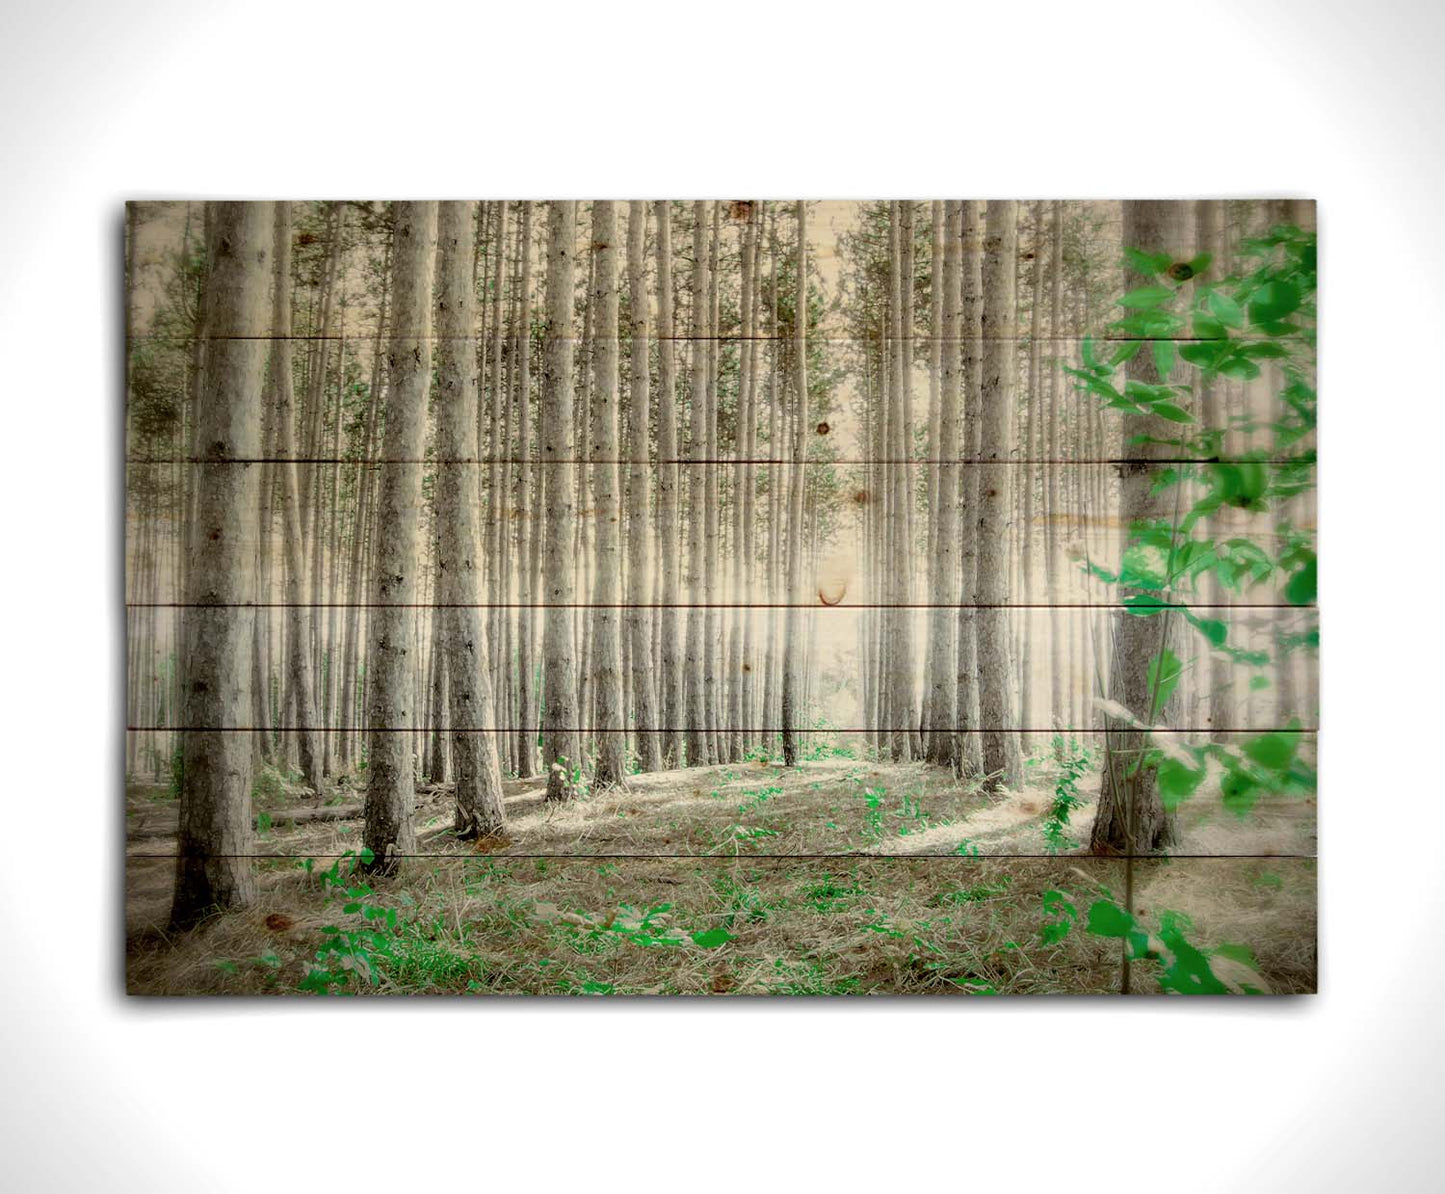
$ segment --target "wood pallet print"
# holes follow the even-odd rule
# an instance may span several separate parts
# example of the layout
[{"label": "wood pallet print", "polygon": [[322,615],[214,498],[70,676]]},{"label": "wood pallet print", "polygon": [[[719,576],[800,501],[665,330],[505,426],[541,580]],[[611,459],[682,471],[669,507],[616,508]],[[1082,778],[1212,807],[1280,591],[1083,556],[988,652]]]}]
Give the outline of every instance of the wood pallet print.
[{"label": "wood pallet print", "polygon": [[1297,994],[1316,990],[1316,261],[1314,204],[1300,201],[537,201],[133,202],[126,215],[126,983],[139,995],[770,995]]}]

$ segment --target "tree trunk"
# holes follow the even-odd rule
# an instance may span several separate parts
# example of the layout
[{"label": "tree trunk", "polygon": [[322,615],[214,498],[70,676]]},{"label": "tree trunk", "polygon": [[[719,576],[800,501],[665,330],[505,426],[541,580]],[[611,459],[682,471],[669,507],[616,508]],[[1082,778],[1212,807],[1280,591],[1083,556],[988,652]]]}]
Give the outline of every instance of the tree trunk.
[{"label": "tree trunk", "polygon": [[398,203],[393,234],[393,320],[388,351],[389,390],[386,397],[382,471],[377,506],[376,560],[369,625],[371,671],[368,698],[368,775],[364,844],[373,854],[372,867],[391,869],[397,857],[414,851],[414,732],[416,728],[411,670],[416,645],[412,611],[418,585],[418,545],[425,442],[427,389],[431,371],[430,304],[437,221],[436,203]]},{"label": "tree trunk", "polygon": [[536,751],[534,666],[536,589],[533,583],[532,557],[538,529],[529,508],[532,473],[530,421],[531,365],[531,273],[533,202],[522,203],[522,224],[520,236],[521,267],[520,271],[517,367],[519,396],[517,490],[517,566],[520,576],[518,620],[518,693],[515,744],[518,777],[530,778],[534,773]]},{"label": "tree trunk", "polygon": [[186,593],[186,646],[178,842],[171,920],[178,927],[191,926],[214,909],[242,906],[254,900],[255,882],[252,874],[251,741],[233,727],[243,726],[250,710],[250,670],[245,653],[251,648],[255,574],[249,567],[258,524],[258,469],[249,462],[261,455],[262,389],[267,347],[267,254],[272,250],[274,205],[253,202],[208,204],[216,235],[207,286],[208,336],[205,377],[197,405],[196,441],[202,465],[196,465],[194,523]]},{"label": "tree trunk", "polygon": [[706,666],[705,629],[705,580],[706,522],[703,508],[706,501],[705,480],[706,464],[708,369],[708,306],[706,244],[707,203],[698,200],[694,205],[692,293],[692,353],[689,422],[689,516],[690,537],[689,570],[690,594],[684,676],[686,711],[686,764],[691,767],[708,762],[708,753],[703,674]]},{"label": "tree trunk", "polygon": [[982,387],[982,244],[980,234],[980,203],[966,200],[962,205],[961,271],[962,311],[961,350],[965,396],[961,452],[966,464],[959,470],[961,599],[959,611],[957,651],[957,723],[961,731],[956,742],[955,770],[961,775],[978,775],[984,768],[979,730],[980,719],[977,642],[978,564],[978,509],[982,468],[979,464]]},{"label": "tree trunk", "polygon": [[471,475],[478,399],[475,293],[469,272],[474,251],[474,203],[449,201],[440,205],[436,310],[437,346],[437,497],[439,578],[436,616],[442,619],[455,790],[457,835],[462,838],[501,835],[505,830],[500,770],[492,732],[493,702],[489,684],[489,652],[481,601],[478,550],[481,544]]},{"label": "tree trunk", "polygon": [[582,765],[578,723],[573,613],[576,559],[573,548],[575,502],[572,431],[573,304],[576,215],[576,201],[551,202],[545,308],[541,459],[546,475],[545,490],[546,519],[542,578],[546,589],[544,617],[543,746],[542,761],[547,770],[547,800],[568,800],[577,794],[573,778]]},{"label": "tree trunk", "polygon": [[682,765],[681,728],[683,721],[681,662],[679,657],[678,608],[681,599],[679,517],[680,477],[676,406],[672,269],[671,206],[669,201],[656,201],[659,389],[658,400],[658,453],[659,465],[657,518],[661,568],[662,598],[658,612],[660,623],[660,716],[663,729],[662,754],[667,767]]},{"label": "tree trunk", "polygon": [[[305,580],[305,543],[302,535],[297,464],[284,462],[277,466],[281,495],[286,576],[287,659],[288,681],[294,695],[295,708],[294,723],[300,771],[305,785],[321,793],[321,754],[305,629],[308,625]],[[278,426],[278,455],[285,461],[296,457],[292,428],[295,418],[292,367],[291,282],[291,204],[283,201],[275,205],[271,323],[273,335],[268,379]]]},{"label": "tree trunk", "polygon": [[593,302],[596,314],[593,350],[594,382],[590,411],[591,466],[595,527],[595,578],[593,592],[592,670],[594,693],[595,788],[626,785],[626,745],[621,664],[620,613],[622,556],[619,533],[621,509],[618,456],[618,332],[619,310],[615,204],[601,199],[593,204],[591,233],[596,272]]},{"label": "tree trunk", "polygon": [[1017,788],[1021,778],[1021,765],[1011,689],[1013,675],[1008,636],[1009,577],[1007,551],[1011,507],[1009,461],[1010,411],[1016,387],[1016,318],[1015,295],[1017,248],[1016,205],[1013,201],[989,201],[983,257],[982,376],[979,419],[980,464],[973,467],[982,473],[977,506],[978,573],[977,652],[982,770],[990,785]]},{"label": "tree trunk", "polygon": [[649,306],[645,269],[647,204],[635,200],[629,204],[628,237],[628,282],[630,329],[630,386],[628,528],[628,603],[626,629],[631,646],[632,725],[636,730],[636,745],[640,769],[645,772],[661,769],[661,752],[656,719],[651,628],[648,608],[650,579],[648,544],[648,488],[650,355]]},{"label": "tree trunk", "polygon": [[[1146,734],[1120,718],[1106,717],[1106,747],[1101,792],[1090,844],[1095,854],[1150,854],[1175,844],[1176,832],[1173,816],[1165,811],[1158,792],[1154,768],[1139,765],[1147,745]],[[1114,651],[1108,699],[1127,708],[1135,722],[1150,725],[1167,717],[1167,702],[1158,702],[1156,686],[1149,681],[1150,664],[1168,643],[1172,615],[1169,610],[1156,617],[1137,617],[1118,607],[1114,612]],[[1124,524],[1171,517],[1173,494],[1153,491],[1157,473],[1148,460],[1169,450],[1163,445],[1134,442],[1135,437],[1170,437],[1172,425],[1156,416],[1125,413],[1120,421],[1128,461],[1120,466],[1119,519]],[[1169,201],[1135,201],[1123,203],[1123,246],[1149,253],[1179,251],[1185,242],[1180,203]],[[1169,380],[1160,376],[1152,352],[1138,352],[1126,365],[1126,380],[1155,385]],[[1124,287],[1132,290],[1153,280],[1126,268]],[[1120,603],[1141,590],[1121,588],[1118,595]]]},{"label": "tree trunk", "polygon": [[956,607],[959,600],[958,465],[961,406],[961,296],[962,206],[956,201],[947,202],[940,241],[940,259],[933,264],[941,279],[940,320],[934,324],[935,339],[939,345],[939,423],[932,454],[938,462],[933,490],[934,547],[930,589],[930,730],[926,744],[927,762],[945,766],[954,759],[957,691],[955,671],[956,651]]},{"label": "tree trunk", "polygon": [[795,275],[796,289],[793,338],[794,356],[795,411],[793,426],[790,507],[787,546],[786,614],[784,632],[781,705],[782,751],[785,766],[795,767],[799,760],[798,709],[802,644],[801,603],[803,596],[801,583],[805,469],[804,428],[807,418],[807,384],[806,333],[808,316],[806,204],[800,199],[796,204],[797,238]]}]

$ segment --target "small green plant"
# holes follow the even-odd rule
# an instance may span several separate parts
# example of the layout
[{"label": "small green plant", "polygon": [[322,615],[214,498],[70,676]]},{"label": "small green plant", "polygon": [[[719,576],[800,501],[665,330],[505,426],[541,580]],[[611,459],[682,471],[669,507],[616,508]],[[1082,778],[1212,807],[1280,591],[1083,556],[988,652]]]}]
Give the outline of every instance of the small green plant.
[{"label": "small green plant", "polygon": [[[373,902],[373,888],[356,879],[357,871],[373,862],[374,854],[364,847],[361,851],[348,851],[318,875],[329,903],[343,898],[342,916],[352,918],[346,924],[334,923],[322,927],[322,942],[299,985],[300,990],[321,994],[348,993],[355,979],[376,986],[379,964],[394,956],[391,934],[398,925],[397,909]],[[303,865],[308,875],[316,874],[314,860],[308,858]],[[376,926],[379,921],[384,923],[386,933]]]},{"label": "small green plant", "polygon": [[[1258,964],[1246,946],[1228,943],[1206,948],[1190,941],[1187,935],[1194,925],[1182,912],[1160,911],[1157,926],[1152,928],[1119,903],[1108,889],[1100,886],[1101,897],[1090,902],[1082,917],[1082,929],[1093,936],[1122,941],[1128,960],[1145,964],[1162,992],[1178,994],[1259,994],[1268,992],[1268,986],[1258,972]],[[1045,919],[1040,935],[1044,945],[1054,945],[1064,941],[1081,922],[1080,910],[1071,892],[1055,889],[1043,893],[1042,904]]]},{"label": "small green plant", "polygon": [[551,765],[551,770],[560,774],[565,785],[574,798],[580,799],[586,796],[590,790],[585,767],[581,764],[572,765],[565,756],[560,756]]},{"label": "small green plant", "polygon": [[1078,842],[1067,833],[1072,813],[1083,804],[1078,791],[1079,782],[1092,763],[1091,753],[1073,740],[1066,743],[1062,735],[1054,735],[1054,757],[1060,760],[1054,782],[1054,793],[1049,812],[1042,828],[1048,852],[1054,854],[1077,847]]}]

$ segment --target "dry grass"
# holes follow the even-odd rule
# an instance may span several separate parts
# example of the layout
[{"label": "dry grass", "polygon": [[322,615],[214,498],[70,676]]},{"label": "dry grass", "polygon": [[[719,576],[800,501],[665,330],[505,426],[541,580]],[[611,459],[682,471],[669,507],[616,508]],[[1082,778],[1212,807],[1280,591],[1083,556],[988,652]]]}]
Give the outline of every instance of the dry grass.
[{"label": "dry grass", "polygon": [[[1055,860],[999,861],[976,859],[795,861],[780,859],[603,860],[474,858],[408,862],[393,878],[378,883],[373,902],[400,910],[402,920],[375,986],[355,981],[350,987],[364,993],[701,994],[926,994],[1107,992],[1117,988],[1118,968],[1112,944],[1080,933],[1055,947],[1038,943],[1041,893],[1070,879],[1072,867]],[[322,941],[322,926],[345,919],[315,881],[295,869],[263,871],[261,898],[250,910],[220,917],[173,942],[159,930],[169,866],[155,860],[131,865],[129,988],[134,993],[257,994],[295,990]],[[1119,863],[1088,862],[1099,882],[1119,883]]]},{"label": "dry grass", "polygon": [[[933,767],[820,757],[793,771],[751,763],[636,776],[628,787],[549,807],[537,781],[508,781],[509,838],[477,844],[454,840],[449,789],[421,791],[416,817],[423,858],[412,859],[365,900],[399,915],[370,982],[351,978],[344,988],[364,993],[706,994],[1041,993],[1117,991],[1120,977],[1119,943],[1076,931],[1056,945],[1041,945],[1043,893],[1058,887],[1082,902],[1124,889],[1122,863],[1082,857],[1079,846],[1051,859],[1042,830],[1052,794],[1047,766],[1027,791],[990,798]],[[163,931],[172,871],[173,840],[136,831],[127,875],[128,989],[145,994],[294,992],[326,943],[325,926],[368,927],[300,866],[309,857],[321,868],[360,845],[358,820],[289,824],[279,803],[270,800],[272,823],[258,841],[259,898],[253,909],[220,917],[173,940]],[[1227,942],[1248,946],[1273,991],[1311,991],[1315,982],[1314,879],[1311,860],[1223,858],[1137,863],[1135,908],[1147,926],[1167,909],[1191,917],[1190,939],[1206,949]],[[1182,814],[1183,852],[1228,855],[1312,852],[1314,802],[1263,805],[1243,821],[1198,798]],[[131,792],[132,824],[175,813],[162,793]],[[1070,832],[1086,841],[1098,777],[1085,777]],[[1134,989],[1151,990],[1148,964],[1139,964]]]}]

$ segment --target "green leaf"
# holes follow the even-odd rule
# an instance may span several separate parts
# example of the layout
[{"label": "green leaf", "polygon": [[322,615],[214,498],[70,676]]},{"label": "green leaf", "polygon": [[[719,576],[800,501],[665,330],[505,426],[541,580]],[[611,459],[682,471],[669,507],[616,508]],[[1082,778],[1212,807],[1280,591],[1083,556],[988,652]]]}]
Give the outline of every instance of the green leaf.
[{"label": "green leaf", "polygon": [[1142,342],[1137,340],[1124,342],[1111,356],[1110,364],[1115,367],[1128,361],[1136,355],[1142,346]]},{"label": "green leaf", "polygon": [[1213,368],[1223,346],[1213,343],[1191,343],[1180,346],[1179,355],[1186,361],[1198,367],[1208,369]]},{"label": "green leaf", "polygon": [[1243,327],[1243,312],[1237,302],[1229,296],[1217,290],[1213,290],[1209,293],[1208,304],[1210,309],[1221,323],[1236,329]]},{"label": "green leaf", "polygon": [[1091,934],[1108,938],[1124,938],[1134,927],[1134,918],[1122,908],[1109,901],[1100,900],[1093,903],[1089,908],[1086,927]]},{"label": "green leaf", "polygon": [[1169,648],[1166,647],[1148,663],[1147,681],[1155,712],[1166,708],[1169,700],[1181,677],[1183,668],[1181,662]]},{"label": "green leaf", "polygon": [[1187,264],[1191,272],[1191,276],[1197,276],[1206,271],[1212,261],[1212,254],[1206,252],[1198,254],[1190,260]]},{"label": "green leaf", "polygon": [[1230,769],[1223,778],[1220,787],[1222,802],[1227,810],[1242,818],[1248,814],[1257,802],[1261,793],[1259,784],[1241,771]]},{"label": "green leaf", "polygon": [[1152,347],[1154,361],[1160,380],[1164,381],[1168,378],[1173,368],[1175,357],[1175,349],[1172,341],[1164,340],[1154,341]]},{"label": "green leaf", "polygon": [[1143,593],[1129,595],[1123,599],[1122,604],[1129,613],[1135,616],[1144,617],[1154,616],[1169,608],[1182,608],[1176,603],[1164,601],[1152,594]]},{"label": "green leaf", "polygon": [[1275,771],[1286,771],[1293,762],[1299,741],[1299,731],[1277,731],[1258,736],[1247,741],[1242,748],[1245,755],[1262,766]]},{"label": "green leaf", "polygon": [[1173,811],[1197,789],[1205,774],[1205,768],[1191,769],[1178,760],[1165,756],[1157,768],[1157,783],[1161,801],[1167,811]]},{"label": "green leaf", "polygon": [[1313,603],[1317,595],[1317,560],[1312,556],[1305,564],[1292,575],[1285,589],[1285,597],[1292,605],[1307,605]]},{"label": "green leaf", "polygon": [[1253,293],[1248,304],[1249,319],[1256,324],[1276,324],[1298,309],[1301,303],[1301,293],[1298,286],[1288,281],[1277,280],[1268,282]]},{"label": "green leaf", "polygon": [[1172,288],[1160,285],[1149,285],[1129,291],[1118,300],[1118,304],[1128,309],[1151,310],[1158,307],[1172,298],[1175,292]]},{"label": "green leaf", "polygon": [[1259,342],[1240,346],[1239,352],[1252,359],[1275,359],[1286,358],[1290,355],[1282,345],[1272,342]]},{"label": "green leaf", "polygon": [[694,944],[704,949],[712,949],[717,948],[734,939],[733,935],[722,927],[691,934],[691,938]]},{"label": "green leaf", "polygon": [[1172,257],[1166,253],[1149,254],[1133,248],[1125,247],[1123,251],[1126,266],[1137,273],[1149,276],[1153,276],[1167,269],[1172,263]]},{"label": "green leaf", "polygon": [[1217,363],[1217,371],[1227,377],[1237,380],[1252,380],[1259,377],[1261,372],[1259,368],[1253,361],[1241,356],[1234,356]]},{"label": "green leaf", "polygon": [[1202,617],[1186,609],[1185,614],[1186,619],[1202,633],[1213,647],[1218,647],[1223,645],[1227,639],[1228,627],[1223,620]]},{"label": "green leaf", "polygon": [[1193,416],[1173,402],[1155,402],[1150,408],[1151,413],[1176,423],[1189,423],[1194,421]]},{"label": "green leaf", "polygon": [[1223,324],[1218,320],[1206,315],[1196,312],[1193,317],[1193,329],[1195,337],[1207,341],[1217,341],[1227,339],[1227,333]]}]

